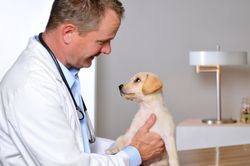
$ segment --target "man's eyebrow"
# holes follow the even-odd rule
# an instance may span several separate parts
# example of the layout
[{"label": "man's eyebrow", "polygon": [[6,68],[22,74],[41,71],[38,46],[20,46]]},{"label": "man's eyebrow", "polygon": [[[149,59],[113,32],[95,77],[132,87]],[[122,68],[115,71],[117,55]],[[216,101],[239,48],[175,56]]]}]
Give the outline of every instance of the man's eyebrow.
[{"label": "man's eyebrow", "polygon": [[107,39],[98,39],[97,42],[107,42],[112,40],[114,38],[111,38]]}]

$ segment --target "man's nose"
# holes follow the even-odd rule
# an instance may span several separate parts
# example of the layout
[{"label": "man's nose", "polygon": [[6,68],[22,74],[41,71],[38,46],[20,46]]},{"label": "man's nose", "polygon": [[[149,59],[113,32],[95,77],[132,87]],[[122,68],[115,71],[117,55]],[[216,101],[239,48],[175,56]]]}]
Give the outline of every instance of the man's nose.
[{"label": "man's nose", "polygon": [[107,44],[106,42],[101,51],[103,54],[110,54],[111,52],[111,45],[109,41]]}]

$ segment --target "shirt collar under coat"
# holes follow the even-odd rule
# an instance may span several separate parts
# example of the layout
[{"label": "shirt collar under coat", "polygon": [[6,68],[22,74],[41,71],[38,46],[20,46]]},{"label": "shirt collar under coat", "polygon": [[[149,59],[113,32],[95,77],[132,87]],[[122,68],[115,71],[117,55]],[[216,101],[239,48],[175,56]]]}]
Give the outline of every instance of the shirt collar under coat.
[{"label": "shirt collar under coat", "polygon": [[63,72],[63,74],[64,74],[70,88],[72,89],[73,86],[78,76],[77,75],[79,71],[79,69],[73,68],[73,67],[69,69],[64,66],[60,61],[58,61],[61,68]]}]

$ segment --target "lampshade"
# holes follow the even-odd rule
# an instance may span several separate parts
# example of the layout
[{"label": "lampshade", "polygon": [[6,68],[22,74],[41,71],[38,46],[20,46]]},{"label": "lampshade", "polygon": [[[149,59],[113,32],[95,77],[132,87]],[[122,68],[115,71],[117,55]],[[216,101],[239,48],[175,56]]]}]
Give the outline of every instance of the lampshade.
[{"label": "lampshade", "polygon": [[232,52],[216,51],[191,51],[189,54],[189,64],[192,65],[242,65],[247,64],[247,52],[240,52],[236,51]]}]

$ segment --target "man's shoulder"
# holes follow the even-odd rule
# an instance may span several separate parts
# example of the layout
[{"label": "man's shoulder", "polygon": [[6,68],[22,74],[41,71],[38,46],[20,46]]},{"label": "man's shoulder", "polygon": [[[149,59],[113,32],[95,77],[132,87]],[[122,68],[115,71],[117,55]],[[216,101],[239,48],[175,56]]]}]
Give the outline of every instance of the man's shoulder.
[{"label": "man's shoulder", "polygon": [[54,81],[56,76],[55,76],[54,72],[53,67],[49,66],[49,62],[46,58],[41,55],[38,54],[36,50],[29,49],[25,49],[10,68],[6,73],[1,81],[0,86],[1,92],[3,89],[14,90],[19,89],[24,87],[28,84],[34,84],[38,85],[43,83],[44,82],[51,84],[53,84]]}]

